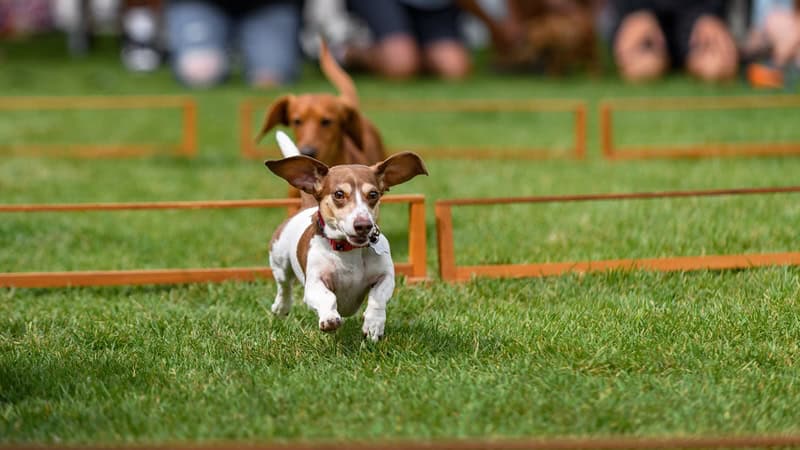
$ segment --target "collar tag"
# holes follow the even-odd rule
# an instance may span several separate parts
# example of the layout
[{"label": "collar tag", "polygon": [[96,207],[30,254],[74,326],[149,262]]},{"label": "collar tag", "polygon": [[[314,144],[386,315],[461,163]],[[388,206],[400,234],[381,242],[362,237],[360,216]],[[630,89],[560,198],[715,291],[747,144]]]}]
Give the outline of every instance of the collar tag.
[{"label": "collar tag", "polygon": [[378,255],[390,255],[390,248],[388,240],[385,236],[381,235],[380,234],[374,242],[370,243],[370,248]]}]

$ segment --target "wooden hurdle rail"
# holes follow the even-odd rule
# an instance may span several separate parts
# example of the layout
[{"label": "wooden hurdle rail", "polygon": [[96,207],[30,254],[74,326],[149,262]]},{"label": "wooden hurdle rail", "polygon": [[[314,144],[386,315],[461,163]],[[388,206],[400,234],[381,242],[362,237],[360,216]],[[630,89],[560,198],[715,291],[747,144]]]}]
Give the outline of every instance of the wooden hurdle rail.
[{"label": "wooden hurdle rail", "polygon": [[197,150],[197,105],[193,98],[182,96],[73,96],[21,97],[0,97],[0,111],[63,110],[94,110],[147,109],[179,109],[181,113],[181,141],[176,144],[163,145],[155,144],[61,144],[57,145],[33,144],[24,144],[16,145],[0,144],[0,153],[23,154],[28,156],[57,155],[65,155],[89,158],[115,158],[150,155],[156,153],[160,148],[169,147],[174,155],[186,157],[195,157]]},{"label": "wooden hurdle rail", "polygon": [[[319,442],[309,441],[258,444],[250,442],[244,444],[235,442],[206,444],[188,443],[183,444],[174,442],[167,445],[129,445],[117,446],[123,450],[164,450],[168,449],[183,450],[379,450],[668,450],[751,449],[800,448],[800,434],[774,434],[769,435],[693,436],[633,437],[622,436],[618,437],[554,438],[483,439],[439,440],[355,441],[344,442],[340,441]],[[78,448],[101,450],[110,447],[89,445],[80,447],[48,446],[51,450],[74,450]],[[42,448],[38,446],[24,446],[0,445],[0,450],[38,450]]]},{"label": "wooden hurdle rail", "polygon": [[[179,269],[68,271],[62,272],[22,272],[0,273],[0,287],[37,288],[84,286],[141,285],[146,284],[175,284],[205,282],[219,282],[231,280],[249,281],[272,277],[269,267],[235,267],[231,268],[201,268]],[[69,212],[82,212],[146,210],[219,209],[242,208],[282,208],[299,206],[299,199],[266,199],[260,200],[190,201],[119,203],[38,204],[0,205],[0,213]],[[409,261],[395,263],[396,274],[405,276],[410,283],[425,281],[427,277],[425,206],[423,195],[388,195],[381,200],[385,204],[409,204]]]},{"label": "wooden hurdle rail", "polygon": [[679,191],[609,194],[596,194],[503,198],[461,199],[442,200],[435,203],[435,210],[438,246],[439,271],[442,279],[449,282],[461,282],[470,280],[474,276],[496,278],[513,278],[554,276],[574,272],[594,272],[614,269],[663,271],[721,270],[780,265],[800,265],[800,252],[701,256],[687,256],[641,259],[624,259],[541,263],[461,266],[456,264],[452,214],[452,207],[459,206],[498,205],[511,204],[529,204],[648,199],[750,195],[789,193],[800,193],[800,186],[785,187]]},{"label": "wooden hurdle rail", "polygon": [[644,146],[620,148],[614,144],[613,115],[615,111],[700,111],[780,108],[800,108],[800,96],[752,96],[730,97],[695,97],[611,99],[603,100],[600,104],[600,137],[603,156],[607,159],[614,160],[661,158],[694,158],[728,156],[757,156],[800,155],[800,142],[728,143],[715,143],[680,146]]},{"label": "wooden hurdle rail", "polygon": [[[535,147],[506,149],[479,147],[452,147],[444,148],[403,146],[403,150],[415,151],[425,158],[470,159],[500,159],[539,160],[565,157],[580,160],[586,157],[586,127],[587,107],[584,101],[569,99],[553,100],[545,99],[529,100],[375,100],[362,102],[362,107],[369,111],[444,112],[538,112],[571,113],[573,117],[573,126],[574,144],[568,152],[554,152],[548,149]],[[256,134],[252,126],[257,108],[265,108],[270,104],[270,100],[246,99],[239,104],[240,156],[249,159],[256,159],[280,155],[276,147],[269,151],[259,149],[255,141]]]}]

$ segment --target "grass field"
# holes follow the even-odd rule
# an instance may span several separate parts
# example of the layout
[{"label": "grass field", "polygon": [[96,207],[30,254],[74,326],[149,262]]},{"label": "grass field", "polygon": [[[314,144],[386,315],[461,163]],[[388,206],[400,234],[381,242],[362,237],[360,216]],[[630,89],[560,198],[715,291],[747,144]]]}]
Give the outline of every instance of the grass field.
[{"label": "grass field", "polygon": [[[800,268],[660,274],[633,271],[516,281],[476,280],[459,286],[437,282],[432,202],[444,198],[774,186],[800,182],[800,158],[713,159],[693,161],[606,162],[599,157],[596,106],[600,99],[621,96],[753,95],[742,83],[711,87],[677,75],[650,86],[625,86],[614,77],[550,80],[533,77],[495,77],[481,69],[471,80],[447,85],[431,80],[399,85],[361,76],[355,77],[363,99],[583,99],[590,104],[588,161],[491,161],[427,160],[430,176],[415,179],[395,192],[427,195],[430,285],[399,286],[388,311],[387,338],[374,346],[362,341],[359,320],[351,319],[333,336],[319,333],[312,312],[298,305],[287,320],[274,320],[268,311],[276,288],[271,282],[165,287],[27,290],[0,289],[0,442],[77,444],[241,440],[251,441],[493,437],[702,435],[800,432]],[[798,250],[799,196],[773,196],[558,205],[470,207],[454,211],[459,264]],[[7,213],[0,218],[0,271],[264,265],[268,237],[281,218],[281,211],[116,212],[24,215]],[[283,197],[287,188],[258,162],[238,158],[237,103],[256,94],[268,98],[284,91],[254,92],[238,83],[192,94],[200,105],[199,156],[189,161],[164,156],[116,161],[4,156],[0,160],[0,203],[229,199]],[[3,43],[0,95],[187,94],[164,71],[151,75],[128,74],[120,67],[108,42],[86,61],[64,58],[59,42],[44,39],[29,43]],[[568,121],[558,115],[405,113],[373,115],[392,149],[422,145],[487,145],[500,148],[532,143],[566,149],[572,136]],[[620,114],[615,132],[624,145],[800,138],[797,110],[706,113]],[[177,114],[135,112],[0,113],[0,145],[22,142],[167,142],[178,139]],[[394,206],[385,208],[382,227],[392,241],[396,259],[406,259],[404,209]],[[298,92],[332,89],[310,65],[302,82],[288,89]]]}]

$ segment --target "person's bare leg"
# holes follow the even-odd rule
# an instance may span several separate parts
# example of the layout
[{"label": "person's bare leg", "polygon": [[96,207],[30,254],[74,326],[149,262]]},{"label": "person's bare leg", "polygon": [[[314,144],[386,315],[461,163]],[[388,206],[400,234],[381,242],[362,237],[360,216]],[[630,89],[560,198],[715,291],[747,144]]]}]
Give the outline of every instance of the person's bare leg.
[{"label": "person's bare leg", "polygon": [[782,67],[798,57],[800,53],[800,11],[796,12],[787,9],[774,11],[767,16],[764,25],[764,32],[772,49],[772,60],[777,66]]},{"label": "person's bare leg", "polygon": [[423,55],[425,68],[435,75],[448,80],[464,79],[469,73],[471,68],[470,58],[466,49],[460,42],[452,40],[441,40],[433,42],[425,47],[423,51]]},{"label": "person's bare leg", "polygon": [[738,55],[736,45],[725,24],[718,18],[711,16],[702,16],[695,22],[690,39],[690,49],[686,63],[689,73],[705,81],[715,82],[729,80],[735,77],[738,65]]},{"label": "person's bare leg", "polygon": [[669,60],[666,41],[655,16],[649,12],[635,12],[625,17],[621,24],[614,43],[614,57],[622,78],[631,82],[641,82],[655,79],[664,74],[668,67]]},{"label": "person's bare leg", "polygon": [[415,40],[411,36],[404,34],[395,34],[386,37],[376,44],[367,48],[349,48],[345,55],[345,64],[363,68],[391,79],[409,79],[418,73],[421,66],[419,52]]}]

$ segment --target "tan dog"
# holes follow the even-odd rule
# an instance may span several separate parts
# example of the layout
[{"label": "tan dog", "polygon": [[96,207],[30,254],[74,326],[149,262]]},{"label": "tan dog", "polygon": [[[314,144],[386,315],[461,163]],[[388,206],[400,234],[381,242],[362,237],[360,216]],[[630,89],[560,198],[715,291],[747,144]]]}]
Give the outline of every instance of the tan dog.
[{"label": "tan dog", "polygon": [[[395,287],[394,268],[388,241],[377,226],[380,199],[390,187],[405,182],[418,175],[428,174],[424,164],[416,154],[406,152],[396,154],[381,162],[370,166],[360,165],[342,165],[329,167],[314,159],[300,155],[264,163],[270,170],[314,199],[315,205],[302,210],[285,221],[275,232],[270,247],[269,261],[277,287],[276,297],[271,309],[277,316],[287,316],[292,306],[292,280],[299,280],[304,287],[304,302],[317,313],[321,331],[334,332],[342,323],[342,316],[352,316],[367,298],[362,331],[369,340],[376,341],[383,337],[386,318],[386,307]],[[291,141],[284,135],[278,138],[284,155],[297,153]]]},{"label": "tan dog", "polygon": [[378,130],[359,110],[359,102],[355,86],[352,80],[331,56],[324,42],[321,43],[320,64],[323,72],[339,91],[340,95],[321,94],[287,95],[279,98],[271,105],[258,139],[259,140],[278,124],[291,127],[294,133],[294,139],[302,155],[313,157],[328,166],[347,164],[373,164],[385,159],[385,150]]}]

